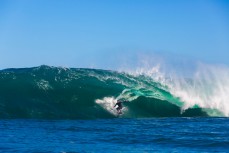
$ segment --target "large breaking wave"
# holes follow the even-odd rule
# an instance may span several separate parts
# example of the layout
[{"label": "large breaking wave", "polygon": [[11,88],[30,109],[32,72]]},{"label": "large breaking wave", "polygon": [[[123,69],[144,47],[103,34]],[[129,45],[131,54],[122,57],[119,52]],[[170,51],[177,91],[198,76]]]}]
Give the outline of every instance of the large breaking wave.
[{"label": "large breaking wave", "polygon": [[[219,90],[221,89],[207,80],[196,79],[197,82],[190,79],[180,80],[179,81],[168,78],[153,77],[144,73],[135,74],[113,71],[90,69],[63,68],[57,67],[41,66],[33,68],[9,69],[0,71],[0,118],[31,118],[54,119],[86,119],[109,118],[116,118],[116,112],[113,107],[117,99],[125,99],[130,102],[124,103],[123,115],[121,117],[127,118],[150,117],[182,117],[205,116],[229,116],[229,110],[225,107],[226,103],[218,102],[217,99],[211,99],[203,93],[208,91],[209,95],[214,95],[215,90],[211,90],[211,85]],[[213,78],[208,78],[214,81],[218,81]],[[208,103],[204,101],[212,100]],[[192,91],[192,87],[196,87]]]}]

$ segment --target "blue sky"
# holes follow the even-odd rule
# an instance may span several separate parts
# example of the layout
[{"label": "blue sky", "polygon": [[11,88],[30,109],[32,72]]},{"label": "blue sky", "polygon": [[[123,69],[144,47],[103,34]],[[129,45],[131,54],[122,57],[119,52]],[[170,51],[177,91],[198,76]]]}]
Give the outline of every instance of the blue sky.
[{"label": "blue sky", "polygon": [[29,67],[44,64],[56,66],[77,67],[92,67],[110,69],[115,68],[116,64],[125,61],[133,61],[140,59],[135,57],[144,54],[152,56],[156,54],[174,57],[180,57],[189,58],[211,63],[217,63],[229,65],[229,1],[225,0],[130,0],[90,0],[19,0],[0,0],[0,69],[12,67]]}]

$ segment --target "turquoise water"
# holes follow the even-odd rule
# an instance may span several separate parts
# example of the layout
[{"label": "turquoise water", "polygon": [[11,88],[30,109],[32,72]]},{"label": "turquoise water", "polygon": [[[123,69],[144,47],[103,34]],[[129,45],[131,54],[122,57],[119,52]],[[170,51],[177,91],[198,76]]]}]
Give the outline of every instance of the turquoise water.
[{"label": "turquoise water", "polygon": [[[163,117],[173,117],[218,116],[222,117],[227,116],[228,110],[225,102],[220,103],[217,99],[212,104],[208,100],[204,106],[201,100],[196,100],[194,105],[192,99],[188,101],[176,94],[171,86],[176,82],[164,82],[145,75],[132,75],[127,73],[103,70],[85,69],[74,69],[43,66],[39,67],[15,69],[0,70],[0,118],[7,119],[12,118],[16,119],[20,118],[45,119],[95,119],[116,118],[116,111],[113,107],[118,99],[124,99],[130,101],[124,104],[124,106],[122,118],[140,118]],[[203,90],[203,97],[207,97],[206,96]],[[187,80],[192,84],[192,81]],[[221,110],[225,112],[224,115]]]},{"label": "turquoise water", "polygon": [[175,118],[168,118],[133,119],[123,119],[119,118],[115,119],[79,120],[0,120],[0,152],[17,152],[24,153],[51,152],[62,153],[67,152],[71,153],[80,152],[141,152],[220,152],[228,152],[229,148],[229,122],[228,118],[183,118],[179,117]]}]

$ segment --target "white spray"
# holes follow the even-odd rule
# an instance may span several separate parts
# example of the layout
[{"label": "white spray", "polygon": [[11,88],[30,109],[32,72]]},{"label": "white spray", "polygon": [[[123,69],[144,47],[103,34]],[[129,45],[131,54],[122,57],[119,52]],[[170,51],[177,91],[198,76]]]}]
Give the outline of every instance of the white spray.
[{"label": "white spray", "polygon": [[184,110],[188,108],[192,107],[196,105],[200,106],[201,108],[205,108],[216,109],[223,113],[224,115],[228,117],[229,115],[229,68],[221,66],[215,66],[203,64],[199,64],[196,71],[193,76],[192,80],[188,80],[184,78],[174,79],[173,84],[169,84],[170,90],[171,93],[176,96],[180,98],[185,103],[182,109]]},{"label": "white spray", "polygon": [[[180,75],[174,71],[170,70],[169,72],[160,72],[160,64],[157,65],[150,68],[148,67],[138,68],[134,71],[128,71],[132,74],[139,75],[146,75],[151,77],[155,80],[168,87],[169,92],[174,96],[179,98],[184,104],[181,111],[187,110],[186,109],[194,107],[196,105],[202,108],[207,109],[211,109],[220,111],[225,116],[229,117],[229,68],[225,66],[219,66],[203,64],[198,64],[196,69],[192,76],[185,77]],[[211,115],[216,116],[220,114],[214,114],[210,114]]]},{"label": "white spray", "polygon": [[111,114],[116,115],[117,113],[114,107],[117,101],[118,100],[113,97],[105,97],[102,99],[98,99],[95,101],[96,103],[101,105],[104,109],[110,112]]}]

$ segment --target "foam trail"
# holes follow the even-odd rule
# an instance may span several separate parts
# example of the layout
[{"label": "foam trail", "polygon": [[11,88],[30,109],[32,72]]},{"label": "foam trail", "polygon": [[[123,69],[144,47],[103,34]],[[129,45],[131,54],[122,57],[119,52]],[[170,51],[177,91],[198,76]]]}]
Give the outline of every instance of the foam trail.
[{"label": "foam trail", "polygon": [[[109,97],[105,97],[102,99],[96,99],[96,100],[95,102],[101,106],[106,110],[110,112],[112,114],[116,116],[117,115],[117,111],[115,107],[114,109],[114,107],[117,102],[117,100],[120,98]],[[128,109],[125,107],[122,108],[122,113],[125,114],[127,113]],[[118,96],[121,97],[123,96]]]},{"label": "foam trail", "polygon": [[104,109],[110,112],[111,114],[116,115],[117,114],[115,110],[114,105],[116,104],[117,100],[113,97],[105,97],[102,99],[96,99],[95,103],[96,101],[96,103],[101,105]]}]

